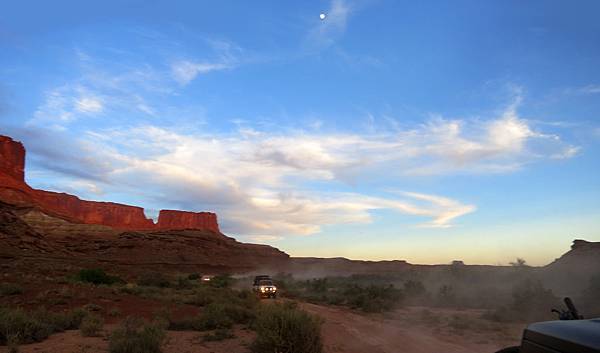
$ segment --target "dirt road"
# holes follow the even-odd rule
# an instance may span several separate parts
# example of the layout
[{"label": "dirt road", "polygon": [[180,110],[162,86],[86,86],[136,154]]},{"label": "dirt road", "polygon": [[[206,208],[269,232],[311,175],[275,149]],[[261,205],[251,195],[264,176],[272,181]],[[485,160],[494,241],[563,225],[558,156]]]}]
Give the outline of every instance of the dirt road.
[{"label": "dirt road", "polygon": [[446,309],[414,308],[402,309],[388,315],[367,315],[350,311],[344,308],[332,307],[309,304],[301,304],[302,308],[324,319],[322,330],[325,349],[325,353],[343,352],[350,353],[441,353],[490,353],[508,345],[514,345],[518,343],[523,325],[496,324],[479,318],[482,312],[474,310],[464,310],[460,311]]}]

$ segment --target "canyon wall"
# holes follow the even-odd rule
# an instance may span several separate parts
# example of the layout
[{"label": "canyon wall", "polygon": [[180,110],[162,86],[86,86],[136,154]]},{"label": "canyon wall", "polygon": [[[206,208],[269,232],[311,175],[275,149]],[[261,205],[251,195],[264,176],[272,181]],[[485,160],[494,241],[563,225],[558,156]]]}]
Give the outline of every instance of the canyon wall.
[{"label": "canyon wall", "polygon": [[213,232],[220,233],[216,214],[208,212],[191,212],[172,210],[161,210],[157,224],[145,217],[143,208],[139,207],[109,202],[101,202],[82,200],[73,195],[33,189],[24,180],[26,150],[21,143],[13,140],[9,137],[0,135],[0,201],[11,204],[36,206],[46,212],[63,217],[77,223],[104,225],[119,229],[130,230],[143,230],[190,229],[209,230]]},{"label": "canyon wall", "polygon": [[8,176],[18,181],[24,181],[25,154],[25,150],[22,144],[4,136],[0,136],[0,170]]}]

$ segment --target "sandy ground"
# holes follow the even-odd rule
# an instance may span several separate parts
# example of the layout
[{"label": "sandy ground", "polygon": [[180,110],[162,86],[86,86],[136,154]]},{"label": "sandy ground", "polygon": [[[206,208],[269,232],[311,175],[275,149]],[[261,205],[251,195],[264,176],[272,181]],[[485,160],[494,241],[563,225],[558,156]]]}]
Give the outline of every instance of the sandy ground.
[{"label": "sandy ground", "polygon": [[494,324],[479,318],[481,311],[420,308],[408,308],[384,315],[368,315],[353,312],[343,308],[329,307],[310,304],[302,304],[302,308],[325,319],[322,328],[325,353],[339,352],[356,353],[398,353],[479,353],[494,352],[509,345],[517,345],[524,325]]},{"label": "sandy ground", "polygon": [[[169,331],[166,345],[162,348],[164,353],[250,353],[249,345],[254,340],[254,334],[249,331],[241,329],[234,330],[235,338],[217,342],[203,342],[202,337],[203,333],[186,331],[185,332],[173,331]],[[108,352],[108,335],[111,330],[114,329],[114,325],[107,325],[100,337],[82,337],[78,330],[67,331],[53,335],[43,342],[19,346],[19,353],[104,353]],[[8,352],[7,346],[0,346],[0,353]]]},{"label": "sandy ground", "polygon": [[[477,310],[436,309],[414,307],[401,309],[388,314],[365,314],[338,307],[333,307],[302,303],[301,308],[323,318],[322,333],[325,353],[393,353],[492,353],[505,346],[518,344],[523,325],[496,324],[479,318],[481,311]],[[163,353],[250,353],[249,346],[254,338],[254,333],[243,328],[235,328],[235,338],[217,342],[202,342],[203,333],[168,331],[168,342],[163,349]],[[104,353],[108,351],[108,335],[115,325],[106,325],[100,337],[82,337],[79,331],[69,331],[53,335],[44,342],[20,346],[19,353]],[[0,353],[8,352],[7,347],[0,347]]]}]

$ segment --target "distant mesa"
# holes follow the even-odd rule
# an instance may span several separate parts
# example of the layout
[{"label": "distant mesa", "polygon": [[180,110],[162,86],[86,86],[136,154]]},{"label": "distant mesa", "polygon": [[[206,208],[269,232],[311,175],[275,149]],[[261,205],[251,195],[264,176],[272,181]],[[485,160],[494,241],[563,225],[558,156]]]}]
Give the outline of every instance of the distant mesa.
[{"label": "distant mesa", "polygon": [[161,210],[156,224],[145,216],[144,209],[140,207],[108,202],[101,202],[82,200],[73,195],[33,189],[25,181],[25,149],[21,143],[7,136],[0,135],[0,201],[13,205],[26,206],[34,206],[49,214],[61,217],[76,223],[103,225],[125,230],[166,230],[187,229],[208,230],[216,233],[220,233],[216,214],[209,212],[192,212],[173,210]]}]

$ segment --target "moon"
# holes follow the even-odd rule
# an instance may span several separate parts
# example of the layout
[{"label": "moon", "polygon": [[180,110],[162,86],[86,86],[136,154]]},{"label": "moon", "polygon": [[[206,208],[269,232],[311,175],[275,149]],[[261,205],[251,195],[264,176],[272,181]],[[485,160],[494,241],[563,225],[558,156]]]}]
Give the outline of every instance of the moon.
[{"label": "moon", "polygon": [[328,16],[324,13],[321,13],[319,16],[320,20],[326,20],[324,19]]}]

